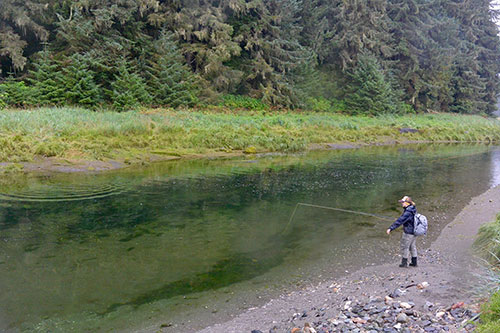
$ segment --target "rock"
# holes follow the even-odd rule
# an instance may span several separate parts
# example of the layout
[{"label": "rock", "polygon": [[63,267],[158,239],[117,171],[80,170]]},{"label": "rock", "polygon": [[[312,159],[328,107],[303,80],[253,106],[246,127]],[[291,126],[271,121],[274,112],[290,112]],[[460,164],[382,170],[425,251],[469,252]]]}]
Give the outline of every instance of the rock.
[{"label": "rock", "polygon": [[317,333],[317,332],[307,321],[304,325],[303,332],[306,333]]},{"label": "rock", "polygon": [[400,128],[399,131],[401,133],[415,133],[419,131],[417,129],[409,128]]},{"label": "rock", "polygon": [[353,323],[358,324],[366,324],[367,322],[368,321],[360,318],[353,318],[352,321]]},{"label": "rock", "polygon": [[408,316],[404,313],[399,313],[396,318],[396,321],[399,323],[404,323],[408,322]]},{"label": "rock", "polygon": [[464,306],[465,305],[464,302],[460,302],[453,304],[451,307],[452,310],[460,308]]},{"label": "rock", "polygon": [[396,330],[400,330],[402,326],[402,324],[401,323],[397,323],[397,324],[393,326]]},{"label": "rock", "polygon": [[296,328],[291,328],[293,329],[289,332],[292,333],[304,333],[302,329],[295,327]]},{"label": "rock", "polygon": [[436,313],[436,317],[438,318],[442,318],[445,314],[445,313],[444,311],[440,311]]},{"label": "rock", "polygon": [[399,297],[403,295],[405,291],[403,291],[398,288],[396,288],[389,296],[393,298],[395,298]]},{"label": "rock", "polygon": [[392,302],[393,300],[393,298],[389,296],[386,296],[385,299],[385,303],[388,304]]},{"label": "rock", "polygon": [[425,307],[430,308],[434,306],[435,305],[431,302],[426,301],[425,306]]},{"label": "rock", "polygon": [[402,308],[407,309],[411,309],[412,307],[412,305],[406,302],[401,302],[400,305]]},{"label": "rock", "polygon": [[262,331],[258,330],[252,330],[251,333],[264,333]]},{"label": "rock", "polygon": [[424,282],[417,284],[417,288],[420,289],[424,289],[428,287],[429,285],[429,283],[425,281]]}]

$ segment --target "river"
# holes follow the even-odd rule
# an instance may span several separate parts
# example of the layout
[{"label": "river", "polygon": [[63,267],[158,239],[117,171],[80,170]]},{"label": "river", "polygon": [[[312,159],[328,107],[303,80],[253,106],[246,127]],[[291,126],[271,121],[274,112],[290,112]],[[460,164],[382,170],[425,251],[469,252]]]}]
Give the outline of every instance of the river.
[{"label": "river", "polygon": [[393,147],[374,147],[352,150],[321,151],[292,155],[249,156],[237,159],[176,161],[104,173],[3,175],[0,185],[0,330],[49,332],[128,331],[176,326],[178,331],[190,331],[229,318],[234,314],[304,285],[330,279],[361,267],[396,259],[398,236],[386,237],[385,231],[390,222],[371,217],[310,207],[299,206],[292,220],[291,215],[298,202],[371,213],[396,218],[401,212],[396,200],[405,195],[412,195],[420,211],[430,218],[430,234],[421,240],[421,247],[429,245],[453,217],[471,198],[500,183],[500,154],[496,147],[481,145],[409,145]]}]

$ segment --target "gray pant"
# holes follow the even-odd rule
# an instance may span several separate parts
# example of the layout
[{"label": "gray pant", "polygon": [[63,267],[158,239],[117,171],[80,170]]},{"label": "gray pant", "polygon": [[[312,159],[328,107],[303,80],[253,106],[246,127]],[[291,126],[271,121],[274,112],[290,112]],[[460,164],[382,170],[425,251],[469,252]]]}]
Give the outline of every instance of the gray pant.
[{"label": "gray pant", "polygon": [[411,252],[412,257],[417,257],[416,240],[417,237],[414,235],[403,233],[400,243],[400,248],[402,257],[408,259],[409,254],[410,250]]}]

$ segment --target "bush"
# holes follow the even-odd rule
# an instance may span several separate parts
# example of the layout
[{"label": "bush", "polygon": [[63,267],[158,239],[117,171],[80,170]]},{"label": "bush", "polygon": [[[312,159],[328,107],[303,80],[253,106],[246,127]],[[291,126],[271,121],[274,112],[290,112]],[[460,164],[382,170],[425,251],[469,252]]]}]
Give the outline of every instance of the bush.
[{"label": "bush", "polygon": [[6,108],[7,104],[5,101],[6,97],[6,95],[5,94],[0,92],[0,109],[2,109]]},{"label": "bush", "polygon": [[224,95],[220,104],[222,106],[239,109],[258,110],[268,110],[269,106],[265,103],[258,99],[240,95],[232,95]]},{"label": "bush", "polygon": [[0,94],[4,104],[9,106],[13,106],[20,107],[33,104],[33,89],[25,84],[25,82],[21,81],[17,81],[12,78],[8,78],[4,83],[0,84]]},{"label": "bush", "polygon": [[331,101],[323,97],[313,98],[315,97],[311,97],[307,99],[307,101],[306,105],[307,109],[314,111],[321,112],[333,111],[333,107]]}]

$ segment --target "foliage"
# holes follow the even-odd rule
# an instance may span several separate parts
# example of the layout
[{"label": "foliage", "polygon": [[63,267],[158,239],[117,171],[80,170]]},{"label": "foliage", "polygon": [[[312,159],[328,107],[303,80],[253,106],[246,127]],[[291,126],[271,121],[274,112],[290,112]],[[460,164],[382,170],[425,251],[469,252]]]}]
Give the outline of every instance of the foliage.
[{"label": "foliage", "polygon": [[0,94],[5,105],[18,107],[22,107],[33,104],[33,92],[32,88],[26,85],[24,81],[17,81],[12,77],[8,77],[4,82],[0,84]]},{"label": "foliage", "polygon": [[222,96],[222,100],[221,105],[227,107],[237,109],[260,110],[268,110],[269,106],[260,100],[258,99],[245,96],[237,95],[231,95],[230,94]]},{"label": "foliage", "polygon": [[[75,104],[93,107],[100,104],[119,105],[173,106],[203,104],[206,96],[225,95],[240,95],[259,99],[268,105],[277,107],[326,109],[325,100],[344,100],[347,113],[370,114],[405,112],[405,103],[417,112],[451,111],[456,113],[489,114],[496,109],[496,97],[499,92],[500,42],[495,21],[499,13],[490,8],[490,0],[332,0],[256,0],[250,1],[228,0],[187,0],[169,1],[147,0],[78,0],[74,1],[38,0],[2,0],[0,4],[0,75],[5,78],[10,74],[31,84],[37,105],[62,105]],[[150,98],[131,98],[138,101],[125,101],[125,95],[109,93],[116,77],[124,74],[117,59],[127,59],[128,70],[147,82]],[[73,83],[61,82],[61,75],[66,76]]]},{"label": "foliage", "polygon": [[34,70],[31,72],[32,76],[29,80],[32,84],[33,88],[33,100],[36,104],[43,105],[61,105],[65,103],[65,98],[64,77],[60,69],[58,62],[54,60],[49,51],[45,50],[39,53],[40,57],[38,61],[34,65]]},{"label": "foliage", "polygon": [[330,101],[323,97],[313,98],[315,97],[311,97],[307,99],[307,101],[306,108],[309,110],[321,112],[325,112],[332,111],[333,107],[331,101]]},{"label": "foliage", "polygon": [[[482,226],[479,231],[477,239],[474,243],[474,247],[482,257],[484,257],[493,267],[498,267],[500,264],[500,213],[494,222]],[[496,292],[493,293],[487,303],[483,304],[481,311],[481,323],[477,328],[477,332],[498,332],[500,325],[500,291],[498,291],[498,271],[494,268],[491,271],[495,285]]]},{"label": "foliage", "polygon": [[146,85],[143,79],[136,73],[129,70],[129,65],[126,60],[122,60],[118,68],[118,71],[115,75],[115,79],[111,84],[111,89],[109,93],[109,99],[113,102],[113,106],[116,110],[121,111],[133,109],[144,103],[145,105],[151,101],[151,95],[148,93]]},{"label": "foliage", "polygon": [[394,113],[397,111],[398,101],[391,85],[377,59],[371,55],[367,54],[359,55],[357,66],[349,74],[350,82],[346,87],[346,91],[345,102],[349,111],[353,114],[370,114],[374,115],[388,113]]},{"label": "foliage", "polygon": [[101,90],[98,84],[96,83],[95,74],[90,67],[89,58],[82,54],[77,53],[68,58],[69,64],[65,66],[63,70],[66,104],[87,106],[91,107],[97,105],[102,99]]},{"label": "foliage", "polygon": [[182,61],[182,56],[178,50],[177,46],[173,40],[171,35],[163,31],[161,36],[155,43],[155,56],[150,61],[148,70],[149,74],[148,83],[148,90],[153,99],[153,103],[159,105],[165,105],[173,107],[182,106],[194,106],[197,102],[197,94],[196,77]]},{"label": "foliage", "polygon": [[482,332],[489,333],[498,332],[500,328],[500,291],[496,291],[490,298],[489,301],[482,306],[481,313],[481,325],[478,326],[477,329],[478,332]]}]

